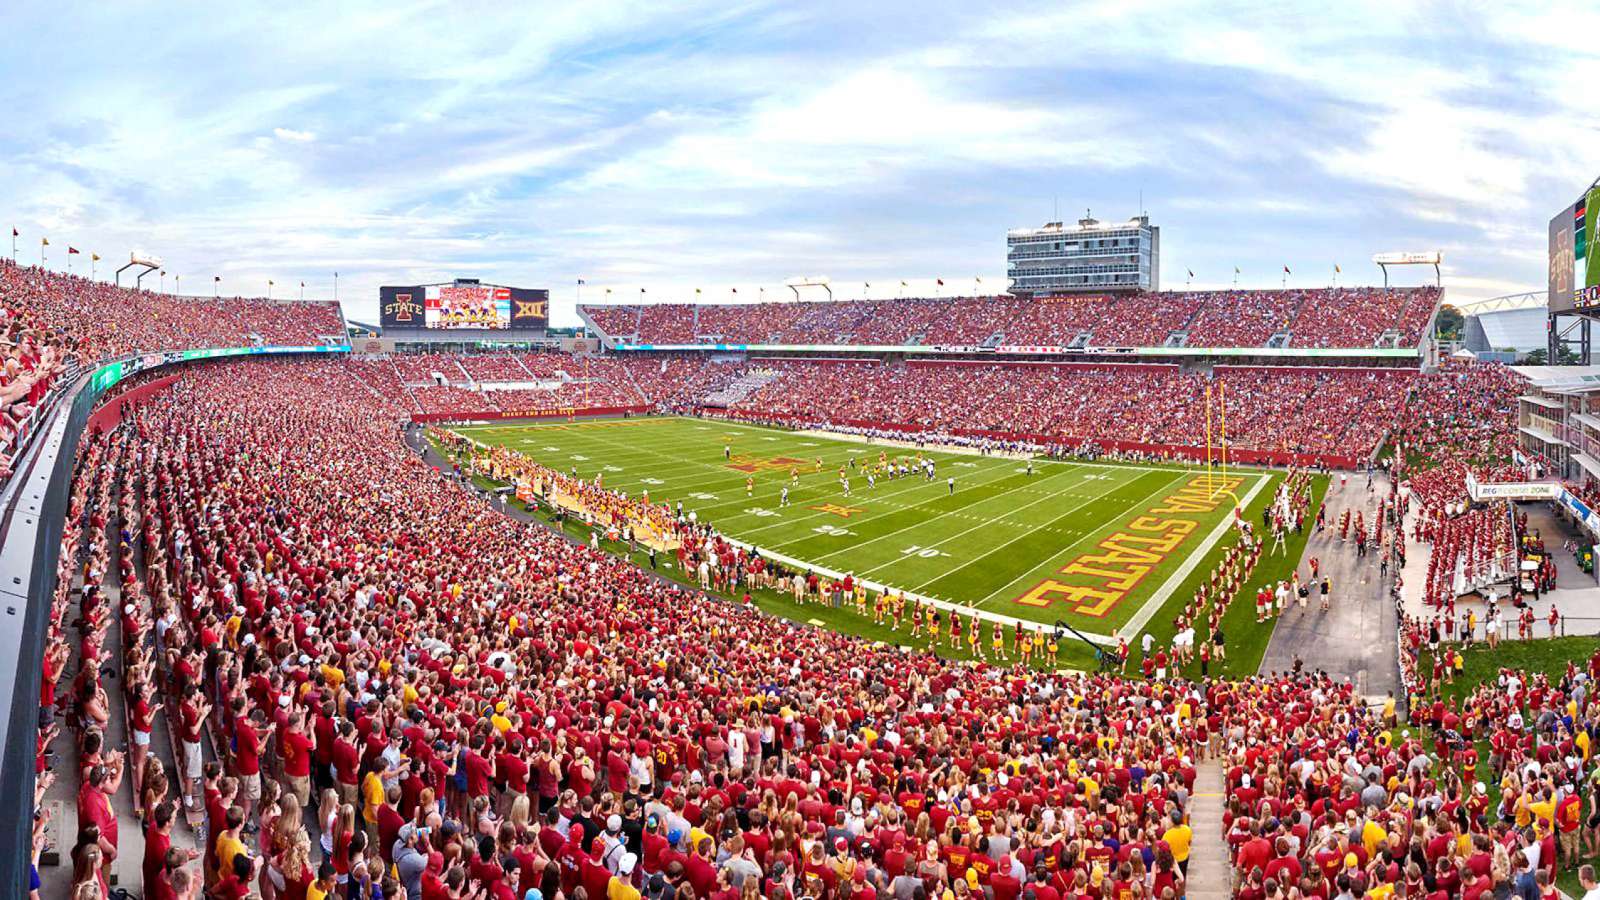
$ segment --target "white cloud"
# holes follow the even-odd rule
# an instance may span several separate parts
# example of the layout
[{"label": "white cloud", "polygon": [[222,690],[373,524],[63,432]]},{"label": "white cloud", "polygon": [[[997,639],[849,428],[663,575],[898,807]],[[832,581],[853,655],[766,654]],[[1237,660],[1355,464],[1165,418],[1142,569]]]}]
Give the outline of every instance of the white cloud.
[{"label": "white cloud", "polygon": [[[1595,129],[1580,87],[1600,77],[1597,56],[1556,39],[1595,21],[1586,4],[1453,9],[1451,20],[1430,20],[1431,9],[1358,0],[1335,8],[1308,4],[1032,3],[953,8],[895,0],[871,9],[822,1],[804,6],[688,3],[510,7],[493,15],[440,3],[356,3],[268,17],[228,13],[176,18],[139,67],[120,64],[116,5],[86,10],[92,29],[21,9],[0,44],[0,75],[15,86],[0,150],[13,168],[0,197],[22,226],[103,250],[147,244],[178,270],[281,283],[339,268],[342,295],[371,297],[377,284],[427,274],[478,274],[518,283],[652,283],[652,294],[695,284],[772,282],[805,269],[878,286],[974,271],[999,285],[1005,227],[1041,220],[1055,194],[1063,209],[1129,207],[1140,189],[1166,232],[1168,275],[1230,273],[1236,261],[1274,285],[1282,261],[1310,271],[1328,259],[1359,260],[1378,250],[1445,247],[1461,291],[1541,283],[1544,222],[1592,176]],[[38,90],[25,78],[44,58],[84,61]],[[231,64],[197,85],[192,73],[221,52]],[[1527,103],[1494,100],[1526,84]],[[140,108],[140,117],[105,118],[115,108]]]}]

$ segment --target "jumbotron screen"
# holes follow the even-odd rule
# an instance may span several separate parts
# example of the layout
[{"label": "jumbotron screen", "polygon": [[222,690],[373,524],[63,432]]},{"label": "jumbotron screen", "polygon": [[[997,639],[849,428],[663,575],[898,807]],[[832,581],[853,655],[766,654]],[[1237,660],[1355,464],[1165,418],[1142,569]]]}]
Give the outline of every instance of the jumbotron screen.
[{"label": "jumbotron screen", "polygon": [[458,280],[452,283],[411,286],[384,286],[380,288],[380,322],[384,330],[414,328],[449,330],[495,330],[533,328],[544,329],[548,322],[548,290],[517,288],[485,284],[470,280]]},{"label": "jumbotron screen", "polygon": [[1596,182],[1579,200],[1551,220],[1549,231],[1548,306],[1551,311],[1600,308],[1600,241],[1596,240],[1596,217],[1600,210],[1600,182]]}]

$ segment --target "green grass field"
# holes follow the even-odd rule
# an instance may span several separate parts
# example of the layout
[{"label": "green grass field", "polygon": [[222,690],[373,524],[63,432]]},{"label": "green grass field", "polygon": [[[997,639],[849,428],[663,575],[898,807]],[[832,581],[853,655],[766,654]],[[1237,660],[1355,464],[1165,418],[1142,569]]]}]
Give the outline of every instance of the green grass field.
[{"label": "green grass field", "polygon": [[[478,441],[514,448],[547,465],[591,478],[603,473],[605,487],[682,504],[726,534],[775,554],[907,591],[1018,618],[1048,623],[1061,619],[1086,632],[1104,635],[1161,631],[1171,617],[1157,615],[1169,601],[1181,602],[1211,569],[1210,555],[1233,540],[1226,521],[1232,503],[1225,495],[1213,498],[1202,469],[1168,466],[1035,461],[1033,475],[1016,459],[933,452],[938,474],[931,482],[919,476],[880,481],[870,489],[860,467],[888,458],[912,458],[916,451],[724,422],[671,417],[546,424],[496,424],[457,429]],[[1270,498],[1281,473],[1242,469],[1230,474],[1234,495],[1255,511]],[[837,473],[853,458],[858,461],[845,496]],[[801,473],[785,507],[779,496],[793,468]],[[746,478],[754,478],[754,493],[746,494]]]},{"label": "green grass field", "polygon": [[[1517,669],[1531,674],[1540,673],[1547,675],[1553,683],[1561,679],[1570,661],[1582,669],[1600,644],[1600,639],[1592,635],[1528,640],[1504,640],[1492,651],[1486,643],[1478,642],[1462,651],[1463,667],[1451,683],[1436,686],[1438,696],[1461,702],[1482,684],[1494,682],[1502,666]],[[1577,865],[1563,865],[1558,870],[1557,885],[1571,897],[1582,896],[1583,891],[1576,875]],[[1485,782],[1492,806],[1498,806],[1501,796],[1499,779],[1491,776],[1484,765],[1479,771],[1480,779]],[[1424,650],[1419,661],[1419,671],[1432,672],[1433,656]],[[1489,745],[1487,739],[1476,743],[1481,760],[1489,759]],[[1580,862],[1600,864],[1600,856],[1586,855]]]}]

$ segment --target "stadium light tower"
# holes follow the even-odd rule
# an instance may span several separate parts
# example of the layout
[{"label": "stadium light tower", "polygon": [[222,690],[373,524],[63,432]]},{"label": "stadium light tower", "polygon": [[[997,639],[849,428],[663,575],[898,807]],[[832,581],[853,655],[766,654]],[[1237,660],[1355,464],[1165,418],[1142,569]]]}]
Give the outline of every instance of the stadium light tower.
[{"label": "stadium light tower", "polygon": [[834,300],[828,276],[823,276],[796,276],[785,281],[785,285],[793,292],[796,300],[800,300],[800,287],[821,287],[826,293],[829,300]]},{"label": "stadium light tower", "polygon": [[151,273],[160,270],[162,266],[162,258],[135,250],[131,252],[129,262],[116,270],[115,281],[120,288],[120,275],[127,269],[139,269],[135,278],[135,288],[142,287],[142,278]]},{"label": "stadium light tower", "polygon": [[1436,277],[1436,286],[1442,286],[1441,266],[1442,251],[1431,252],[1389,252],[1375,254],[1371,260],[1383,270],[1385,288],[1389,287],[1389,274],[1388,267],[1392,265],[1433,265]]}]

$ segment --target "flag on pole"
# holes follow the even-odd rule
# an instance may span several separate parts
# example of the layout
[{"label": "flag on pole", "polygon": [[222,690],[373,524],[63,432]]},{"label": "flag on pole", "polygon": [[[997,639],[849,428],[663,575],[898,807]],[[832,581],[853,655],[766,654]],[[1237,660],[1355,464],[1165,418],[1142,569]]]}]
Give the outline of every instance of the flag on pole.
[{"label": "flag on pole", "polygon": [[702,293],[701,289],[697,287],[695,290],[696,295],[700,295]]},{"label": "flag on pole", "polygon": [[908,286],[906,281],[902,280],[899,285],[903,288]]},{"label": "flag on pole", "polygon": [[269,287],[275,285],[275,282],[269,279],[268,283],[269,285]]},{"label": "flag on pole", "polygon": [[1284,273],[1287,275],[1292,273],[1289,267],[1286,264],[1283,268]]},{"label": "flag on pole", "polygon": [[1240,268],[1236,266],[1235,265],[1234,270],[1236,275],[1242,274],[1241,273]]},{"label": "flag on pole", "polygon": [[577,284],[581,286],[586,284],[585,279],[581,278],[577,278]]},{"label": "flag on pole", "polygon": [[50,241],[45,237],[41,237],[41,246],[48,246]]},{"label": "flag on pole", "polygon": [[77,255],[81,252],[77,249],[69,245],[68,250],[68,255]]},{"label": "flag on pole", "polygon": [[945,283],[940,279],[936,279],[936,281],[937,285],[942,287]]},{"label": "flag on pole", "polygon": [[91,260],[96,262],[102,259],[96,254],[91,253]]},{"label": "flag on pole", "polygon": [[1192,269],[1187,269],[1188,277],[1192,279],[1194,277],[1194,273]]},{"label": "flag on pole", "polygon": [[19,237],[21,233],[13,226],[12,233],[14,238]]},{"label": "flag on pole", "polygon": [[733,286],[730,290],[732,294],[737,294],[737,288]]},{"label": "flag on pole", "polygon": [[219,283],[220,281],[220,276],[214,276],[214,283]]},{"label": "flag on pole", "polygon": [[1341,273],[1342,271],[1339,265],[1336,263],[1334,268],[1335,268],[1336,275],[1337,274]]}]

